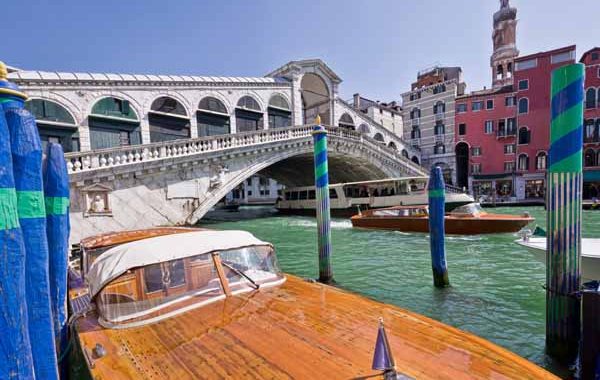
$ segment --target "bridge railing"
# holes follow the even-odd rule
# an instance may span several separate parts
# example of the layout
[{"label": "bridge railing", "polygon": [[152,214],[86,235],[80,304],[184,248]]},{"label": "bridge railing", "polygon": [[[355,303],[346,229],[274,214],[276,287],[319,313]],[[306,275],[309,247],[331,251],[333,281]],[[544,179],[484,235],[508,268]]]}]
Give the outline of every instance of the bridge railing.
[{"label": "bridge railing", "polygon": [[[167,141],[140,145],[135,145],[81,152],[74,152],[65,154],[69,173],[75,173],[107,168],[139,163],[194,155],[225,150],[238,147],[253,146],[281,141],[292,140],[311,137],[312,125],[297,126],[214,136]],[[359,132],[336,127],[325,126],[331,136],[338,137],[364,143],[374,149],[386,153],[406,165],[407,169],[417,172],[423,172],[422,168],[404,157],[394,149],[386,146]]]}]

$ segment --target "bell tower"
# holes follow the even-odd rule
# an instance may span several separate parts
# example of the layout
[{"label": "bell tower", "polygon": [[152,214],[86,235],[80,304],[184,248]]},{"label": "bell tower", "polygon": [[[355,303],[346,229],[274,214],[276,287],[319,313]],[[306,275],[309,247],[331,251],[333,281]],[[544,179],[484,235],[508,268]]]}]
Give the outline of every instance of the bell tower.
[{"label": "bell tower", "polygon": [[512,84],[513,82],[514,59],[520,54],[516,47],[517,8],[510,7],[509,0],[500,0],[501,8],[493,15],[493,45],[494,49],[491,58],[492,79],[493,87],[496,88]]}]

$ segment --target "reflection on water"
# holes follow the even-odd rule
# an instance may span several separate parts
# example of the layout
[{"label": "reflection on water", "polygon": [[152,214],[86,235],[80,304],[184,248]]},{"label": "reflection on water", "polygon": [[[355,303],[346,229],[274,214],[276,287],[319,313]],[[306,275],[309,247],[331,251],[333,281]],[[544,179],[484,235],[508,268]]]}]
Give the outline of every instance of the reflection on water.
[{"label": "reflection on water", "polygon": [[[332,219],[333,264],[334,276],[339,286],[378,300],[409,309],[486,338],[554,371],[559,371],[544,354],[545,326],[545,267],[523,248],[513,243],[518,236],[511,234],[469,236],[448,236],[446,242],[450,288],[441,290],[433,288],[428,235],[396,232],[353,229],[348,219]],[[272,242],[277,250],[280,264],[284,271],[303,277],[317,277],[316,224],[314,218],[304,217],[277,216],[271,208],[242,208],[240,212],[209,216],[219,222],[202,221],[212,228],[248,230],[261,239]],[[583,211],[583,237],[600,237],[600,211]],[[536,224],[545,228],[545,212],[542,207],[529,208],[500,208],[489,211],[494,212],[520,214],[527,210],[536,220]]]}]

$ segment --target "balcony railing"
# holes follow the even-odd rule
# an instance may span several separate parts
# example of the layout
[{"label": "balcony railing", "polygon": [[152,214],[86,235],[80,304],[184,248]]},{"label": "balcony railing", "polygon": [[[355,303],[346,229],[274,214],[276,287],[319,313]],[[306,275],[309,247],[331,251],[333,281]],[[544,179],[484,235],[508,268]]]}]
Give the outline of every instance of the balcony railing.
[{"label": "balcony railing", "polygon": [[443,112],[437,112],[435,115],[435,121],[445,120],[444,119],[445,117],[445,113]]},{"label": "balcony railing", "polygon": [[508,128],[506,129],[498,129],[497,133],[497,137],[509,137],[516,136],[517,130],[516,132],[516,128]]},{"label": "balcony railing", "polygon": [[420,124],[420,118],[415,118],[411,119],[411,124],[414,128],[414,126],[419,126]]},{"label": "balcony railing", "polygon": [[584,138],[584,142],[587,143],[596,143],[600,142],[600,135],[595,135],[591,136],[585,136]]}]

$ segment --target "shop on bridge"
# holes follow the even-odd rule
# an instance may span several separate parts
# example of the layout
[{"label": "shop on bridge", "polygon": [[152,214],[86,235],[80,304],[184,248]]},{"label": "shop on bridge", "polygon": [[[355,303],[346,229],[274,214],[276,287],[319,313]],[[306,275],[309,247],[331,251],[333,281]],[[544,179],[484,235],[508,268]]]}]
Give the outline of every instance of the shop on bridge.
[{"label": "shop on bridge", "polygon": [[42,143],[45,152],[46,146],[49,142],[61,144],[65,152],[79,151],[80,149],[78,126],[73,116],[64,107],[57,103],[48,100],[36,99],[32,99],[26,102],[25,107],[34,115]]},{"label": "shop on bridge", "polygon": [[258,102],[250,96],[243,96],[238,102],[235,112],[237,132],[246,132],[255,131],[263,129],[263,113]]},{"label": "shop on bridge", "polygon": [[88,117],[91,147],[93,149],[100,149],[116,147],[120,146],[141,144],[141,139],[140,122],[137,114],[130,105],[129,101],[112,97],[107,97],[100,100],[93,106],[91,114]]},{"label": "shop on bridge", "polygon": [[215,97],[207,96],[200,101],[196,115],[198,128],[198,136],[201,137],[219,135],[229,134],[231,130],[230,127],[230,116],[224,103]]},{"label": "shop on bridge", "polygon": [[181,103],[170,97],[161,97],[152,102],[151,109],[148,113],[148,118],[150,133],[150,138],[151,142],[157,142],[189,138],[191,137],[190,130],[190,121],[185,109]]}]

